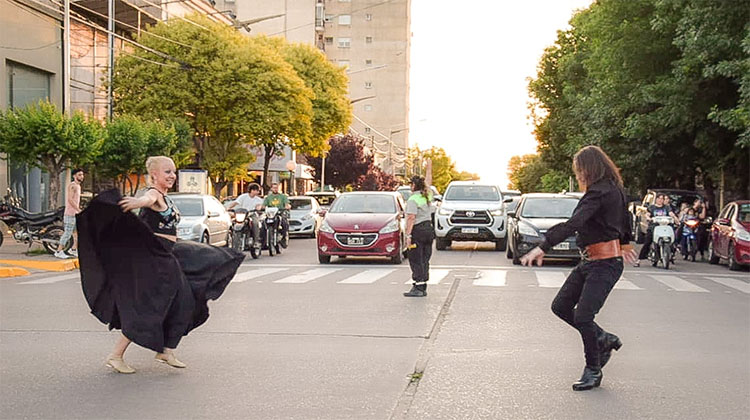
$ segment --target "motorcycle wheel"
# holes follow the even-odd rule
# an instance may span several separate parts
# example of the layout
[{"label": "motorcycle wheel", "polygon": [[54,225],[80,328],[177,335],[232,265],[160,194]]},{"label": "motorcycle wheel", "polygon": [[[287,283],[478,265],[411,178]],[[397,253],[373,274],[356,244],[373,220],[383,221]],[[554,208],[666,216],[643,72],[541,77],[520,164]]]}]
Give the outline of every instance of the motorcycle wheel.
[{"label": "motorcycle wheel", "polygon": [[278,243],[275,244],[276,254],[281,254],[281,250],[282,248],[280,244],[280,243],[276,242]]},{"label": "motorcycle wheel", "polygon": [[649,253],[649,258],[652,263],[652,266],[655,267],[657,266],[660,259],[659,247],[652,244],[651,249]]},{"label": "motorcycle wheel", "polygon": [[661,244],[661,261],[665,269],[669,269],[669,265],[671,260],[671,248],[669,243],[665,242]]},{"label": "motorcycle wheel", "polygon": [[280,240],[279,242],[282,248],[286,249],[288,247],[289,243],[289,235],[288,230],[286,233],[282,235]]},{"label": "motorcycle wheel", "polygon": [[239,233],[232,235],[232,247],[235,251],[242,252],[244,251],[245,235],[244,233]]},{"label": "motorcycle wheel", "polygon": [[[64,232],[63,227],[55,226],[50,228],[41,236],[41,240],[42,244],[46,251],[50,254],[54,254],[57,250],[62,236]],[[63,248],[64,252],[68,251],[72,245],[72,240],[67,242]]]},{"label": "motorcycle wheel", "polygon": [[274,235],[272,231],[272,229],[267,229],[268,232],[267,237],[267,243],[269,254],[270,256],[274,256],[276,251],[275,246]]}]

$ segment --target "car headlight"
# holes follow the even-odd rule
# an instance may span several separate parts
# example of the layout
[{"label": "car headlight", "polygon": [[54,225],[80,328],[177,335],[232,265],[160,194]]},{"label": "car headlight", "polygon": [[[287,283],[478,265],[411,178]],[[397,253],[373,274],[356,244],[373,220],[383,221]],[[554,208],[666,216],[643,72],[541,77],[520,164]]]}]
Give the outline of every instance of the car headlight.
[{"label": "car headlight", "polygon": [[313,215],[309,213],[307,214],[306,214],[300,219],[303,221],[305,221],[309,220],[313,218]]},{"label": "car headlight", "polygon": [[181,235],[188,235],[192,232],[192,228],[190,227],[182,227],[178,228],[178,234]]},{"label": "car headlight", "polygon": [[320,231],[328,233],[333,233],[335,232],[333,229],[326,220],[323,220],[323,221],[319,229],[319,231]]},{"label": "car headlight", "polygon": [[379,233],[383,234],[395,232],[399,230],[399,220],[397,219],[393,219],[392,221],[387,224],[387,225],[380,229]]},{"label": "car headlight", "polygon": [[740,240],[750,242],[750,232],[744,230],[740,230],[738,229],[735,234],[735,237]]},{"label": "car headlight", "polygon": [[504,212],[502,208],[493,210],[490,211],[491,215],[496,216],[503,216]]},{"label": "car headlight", "polygon": [[442,207],[440,207],[438,211],[439,216],[440,215],[447,216],[451,214],[452,212],[452,210],[450,209],[446,209]]},{"label": "car headlight", "polygon": [[248,213],[236,213],[235,216],[235,221],[238,223],[243,223],[246,218],[247,214]]},{"label": "car headlight", "polygon": [[539,236],[539,235],[535,229],[527,224],[523,223],[519,223],[518,226],[518,232],[523,235],[536,237]]}]

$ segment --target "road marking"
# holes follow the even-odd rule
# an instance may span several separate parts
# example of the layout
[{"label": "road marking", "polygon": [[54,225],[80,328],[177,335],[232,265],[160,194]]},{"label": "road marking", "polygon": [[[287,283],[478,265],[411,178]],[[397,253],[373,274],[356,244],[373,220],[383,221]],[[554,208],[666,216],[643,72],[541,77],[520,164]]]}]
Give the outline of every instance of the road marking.
[{"label": "road marking", "polygon": [[50,277],[45,277],[40,279],[19,283],[18,284],[28,285],[29,284],[49,284],[63,281],[73,279],[80,279],[80,275],[77,271],[76,273],[72,273],[61,275],[54,276]]},{"label": "road marking", "polygon": [[565,273],[561,272],[543,271],[538,271],[533,273],[536,275],[539,287],[548,288],[560,288],[565,281],[566,277]]},{"label": "road marking", "polygon": [[336,283],[345,284],[370,284],[375,282],[380,279],[385,277],[396,271],[396,269],[374,269],[370,270],[366,270],[346,279],[342,280]]},{"label": "road marking", "polygon": [[478,273],[480,277],[473,281],[473,285],[478,286],[501,287],[506,285],[507,271],[505,270],[483,270]]},{"label": "road marking", "polygon": [[710,277],[706,277],[711,280],[721,284],[728,287],[735,289],[747,294],[750,294],[750,284],[738,279],[728,278]]},{"label": "road marking", "polygon": [[274,281],[273,283],[290,283],[297,284],[306,283],[311,281],[334,273],[343,269],[344,268],[317,268],[300,273],[296,274]]},{"label": "road marking", "polygon": [[233,278],[232,283],[239,283],[243,282],[263,276],[287,270],[284,268],[262,268],[260,269],[252,269],[238,274]]},{"label": "road marking", "polygon": [[675,291],[694,292],[699,292],[708,293],[709,291],[693,284],[680,278],[676,276],[666,275],[653,275],[652,277],[659,282],[665,285],[671,289]]},{"label": "road marking", "polygon": [[[429,281],[426,283],[429,285],[436,285],[440,283],[452,270],[444,269],[429,269]],[[403,284],[412,284],[414,280],[408,280]]]},{"label": "road marking", "polygon": [[621,277],[614,287],[615,289],[628,290],[644,290],[623,277]]}]

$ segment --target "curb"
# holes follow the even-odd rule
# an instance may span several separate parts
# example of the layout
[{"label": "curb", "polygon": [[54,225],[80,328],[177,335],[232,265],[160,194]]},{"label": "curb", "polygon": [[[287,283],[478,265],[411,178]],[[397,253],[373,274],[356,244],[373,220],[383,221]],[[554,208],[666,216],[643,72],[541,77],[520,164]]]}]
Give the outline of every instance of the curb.
[{"label": "curb", "polygon": [[70,259],[72,260],[52,261],[44,261],[22,260],[0,260],[0,263],[10,265],[42,270],[49,271],[71,271],[78,268],[78,259]]},{"label": "curb", "polygon": [[17,267],[0,267],[0,278],[11,277],[15,277],[29,275],[30,273],[29,271],[23,268]]}]

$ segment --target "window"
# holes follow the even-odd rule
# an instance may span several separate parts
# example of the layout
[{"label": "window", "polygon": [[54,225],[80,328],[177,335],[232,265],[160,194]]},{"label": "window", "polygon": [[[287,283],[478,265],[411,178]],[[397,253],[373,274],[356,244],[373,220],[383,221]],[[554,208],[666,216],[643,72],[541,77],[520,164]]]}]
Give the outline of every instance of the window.
[{"label": "window", "polygon": [[373,42],[373,38],[372,36],[368,36],[367,38],[366,36],[365,42],[369,44]]},{"label": "window", "polygon": [[366,134],[370,134],[371,132],[371,128],[369,127],[365,127],[364,132]]},{"label": "window", "polygon": [[351,44],[351,38],[345,37],[347,38],[338,38],[338,47],[341,48],[350,48]]},{"label": "window", "polygon": [[372,87],[372,82],[368,81],[366,81],[365,84],[365,88],[367,89],[371,89]]},{"label": "window", "polygon": [[368,66],[372,66],[372,61],[371,59],[367,59],[366,61],[365,59],[365,65]]},{"label": "window", "polygon": [[338,65],[342,67],[349,67],[350,65],[350,61],[348,60],[338,60]]},{"label": "window", "polygon": [[341,25],[351,25],[351,15],[340,15],[338,18],[338,24]]},{"label": "window", "polygon": [[334,16],[336,15],[330,14],[326,14],[325,17],[325,22],[329,22],[327,23],[333,22]]},{"label": "window", "polygon": [[368,111],[372,111],[372,105],[368,104],[367,103],[364,107],[364,110],[370,112]]},{"label": "window", "polygon": [[351,0],[337,0],[340,2],[351,2]]},{"label": "window", "polygon": [[368,13],[365,16],[365,20],[367,21],[371,21],[372,19],[372,14]]},{"label": "window", "polygon": [[325,44],[331,45],[332,43],[333,45],[333,37],[325,37]]}]

